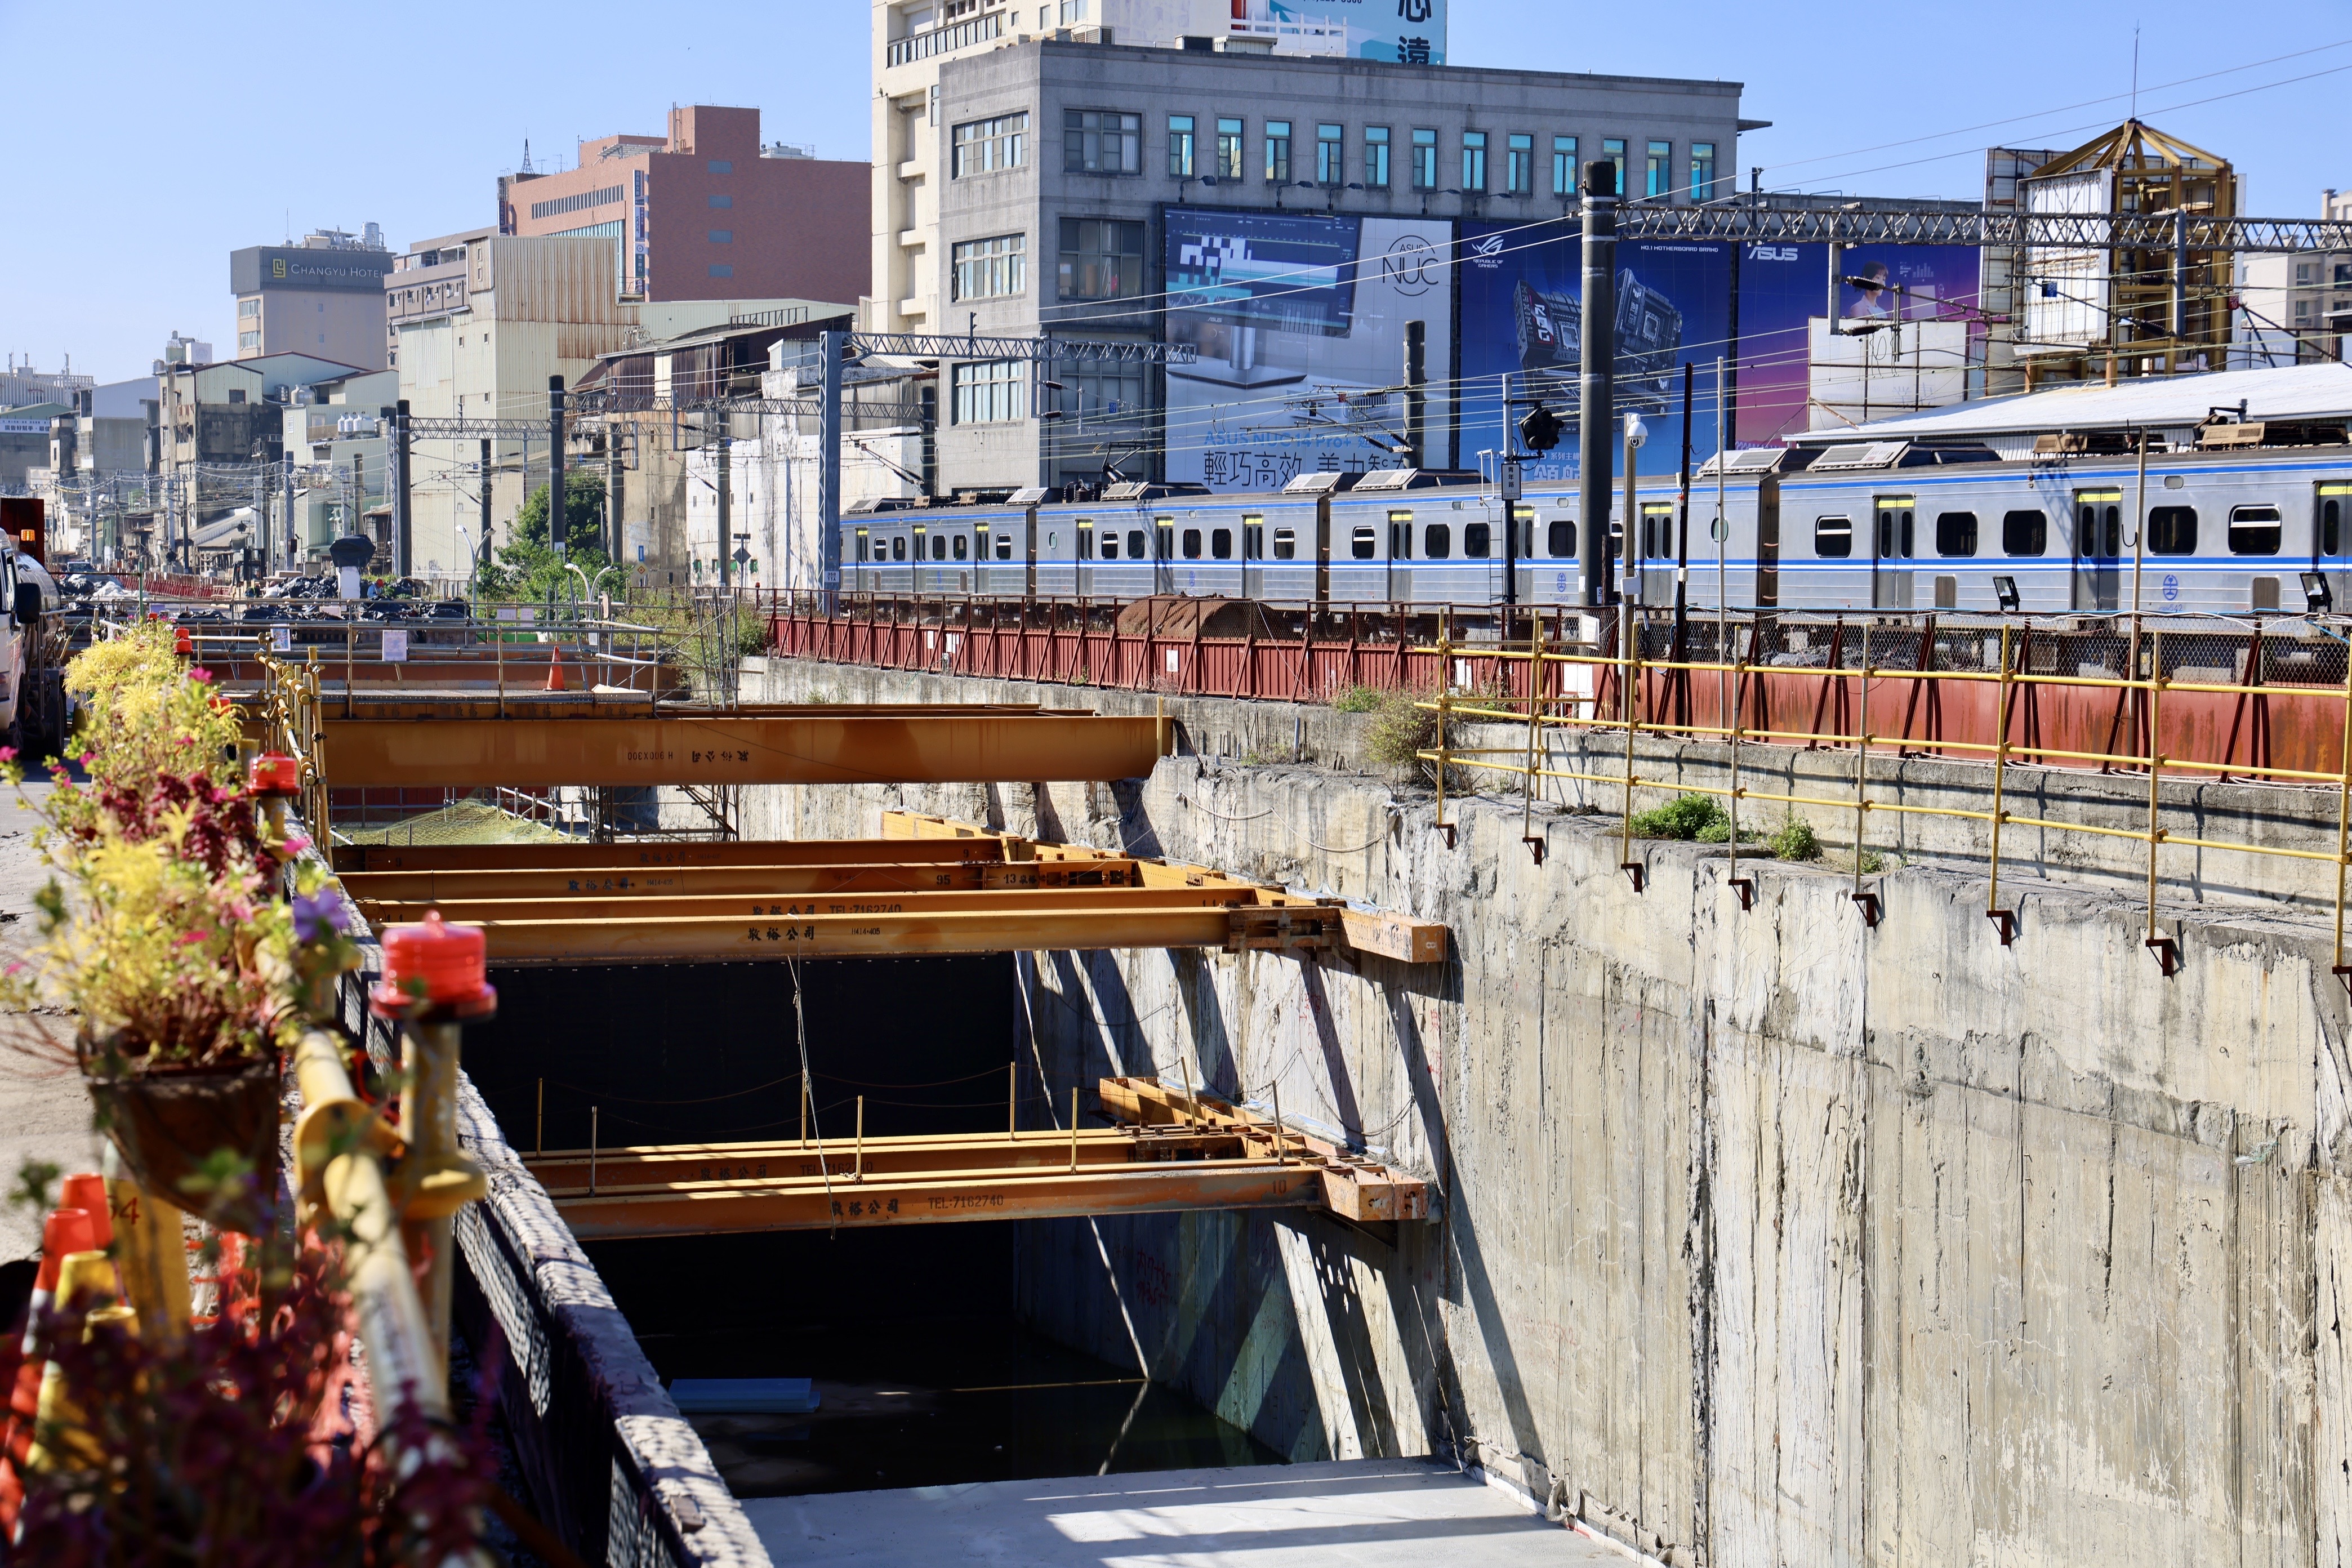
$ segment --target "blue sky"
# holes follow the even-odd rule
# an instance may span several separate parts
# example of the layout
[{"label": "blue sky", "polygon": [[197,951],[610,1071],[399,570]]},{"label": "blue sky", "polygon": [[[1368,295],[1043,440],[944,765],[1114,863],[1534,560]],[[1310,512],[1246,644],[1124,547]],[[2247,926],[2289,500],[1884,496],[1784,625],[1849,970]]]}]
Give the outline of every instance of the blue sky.
[{"label": "blue sky", "polygon": [[[382,223],[394,246],[488,219],[497,174],[518,165],[527,135],[535,159],[569,160],[577,138],[620,132],[658,134],[673,100],[759,105],[767,139],[816,143],[822,157],[866,157],[868,89],[864,0],[648,5],[220,7],[138,3],[101,9],[0,0],[0,62],[7,62],[11,186],[0,257],[0,346],[54,370],[64,353],[105,381],[143,374],[174,328],[227,348],[235,340],[226,254],[316,226]],[[2352,187],[2352,5],[2337,0],[2298,10],[2296,28],[2217,29],[2210,6],[1990,4],[1887,9],[1705,1],[1665,6],[1562,7],[1553,0],[1451,0],[1454,63],[1744,80],[1744,113],[1775,125],[1742,139],[1739,166],[1764,165],[1769,187],[1976,198],[1985,144],[2072,146],[2126,115],[2135,22],[2141,27],[2142,118],[2237,162],[2260,216],[2315,216],[2323,186]]]}]

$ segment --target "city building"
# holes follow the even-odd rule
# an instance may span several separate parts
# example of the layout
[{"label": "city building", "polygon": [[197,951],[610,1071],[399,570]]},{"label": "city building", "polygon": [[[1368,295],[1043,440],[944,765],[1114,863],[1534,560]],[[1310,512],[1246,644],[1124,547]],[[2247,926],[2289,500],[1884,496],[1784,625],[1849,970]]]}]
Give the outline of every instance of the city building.
[{"label": "city building", "polygon": [[0,495],[24,495],[31,493],[35,474],[46,468],[49,458],[51,428],[57,420],[70,416],[78,405],[56,401],[46,401],[0,410]]},{"label": "city building", "polygon": [[107,561],[120,540],[122,521],[131,512],[149,512],[150,479],[153,465],[158,416],[157,383],[150,376],[96,386],[80,394],[79,411],[52,420],[49,461],[44,484],[35,487],[47,500],[54,545],[61,551],[88,552],[95,558]]},{"label": "city building", "polygon": [[157,378],[156,479],[160,489],[157,510],[164,532],[151,547],[164,559],[176,559],[204,525],[268,492],[266,469],[281,458],[285,409],[299,392],[360,374],[362,368],[301,353],[284,353],[218,363],[165,363]]},{"label": "city building", "polygon": [[39,372],[28,359],[21,363],[11,353],[0,372],[0,411],[37,404],[55,403],[70,406],[78,402],[79,395],[94,386],[94,377],[70,372],[70,356],[66,357],[64,369],[58,372]]},{"label": "city building", "polygon": [[[932,307],[944,258],[936,240],[945,166],[940,161],[940,72],[948,61],[1030,39],[1056,39],[1167,48],[1442,66],[1446,58],[1446,0],[1399,0],[1394,11],[1352,0],[872,0],[871,296],[866,324],[874,331],[939,331]],[[1011,156],[1046,129],[1013,109],[1004,121],[976,134],[969,156]]]},{"label": "city building", "polygon": [[580,142],[576,167],[557,173],[520,172],[499,178],[497,234],[509,237],[603,238],[614,249],[620,292],[643,300],[678,300],[791,298],[855,304],[867,289],[867,164],[816,158],[804,147],[762,144],[759,109],[698,105],[671,109],[666,136],[611,135]]},{"label": "city building", "polygon": [[387,503],[386,437],[381,416],[401,395],[397,372],[383,370],[358,373],[299,388],[281,411],[280,449],[292,467],[293,520],[290,533],[295,558],[323,552],[330,540],[363,530],[362,519],[383,513]]},{"label": "city building", "polygon": [[[1609,160],[1635,197],[1676,204],[1730,196],[1741,121],[1739,83],[1406,65],[1368,59],[1033,39],[951,58],[939,68],[938,125],[920,129],[937,169],[936,273],[922,273],[919,319],[947,332],[1169,341],[1197,351],[1189,366],[1065,361],[1037,374],[1017,359],[944,366],[938,464],[942,486],[961,489],[1153,478],[1244,489],[1282,483],[1303,468],[1453,467],[1501,447],[1502,378],[1520,374],[1573,408],[1574,227],[1580,164]],[[1728,336],[1729,247],[1712,244],[1659,252],[1642,264],[1708,272],[1683,301],[1639,316],[1656,353],[1717,354]],[[1663,375],[1624,395],[1675,396]],[[1651,299],[1685,288],[1659,275]]]},{"label": "city building", "polygon": [[[2241,256],[2237,263],[2236,338],[2231,363],[2247,368],[2344,359],[2347,335],[2352,333],[2352,251],[2302,254],[2277,253]],[[2322,219],[2352,222],[2352,193],[2323,192]]]},{"label": "city building", "polygon": [[385,330],[383,279],[394,263],[377,226],[371,222],[358,237],[338,230],[316,229],[293,247],[252,247],[231,252],[231,289],[236,301],[236,359],[247,359],[278,353],[299,353],[372,370],[383,368]]}]

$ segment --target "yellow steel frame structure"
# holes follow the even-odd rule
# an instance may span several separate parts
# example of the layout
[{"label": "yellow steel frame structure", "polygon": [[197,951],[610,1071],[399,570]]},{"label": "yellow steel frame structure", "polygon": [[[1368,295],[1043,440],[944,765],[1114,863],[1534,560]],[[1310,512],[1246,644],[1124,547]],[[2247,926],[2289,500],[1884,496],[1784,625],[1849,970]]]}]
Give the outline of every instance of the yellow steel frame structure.
[{"label": "yellow steel frame structure", "polygon": [[[1872,813],[1972,820],[1989,824],[1987,916],[2007,946],[2017,933],[2016,915],[2000,903],[2000,828],[2013,825],[2145,843],[2145,943],[2169,974],[2179,955],[2158,924],[2159,856],[2166,846],[2328,863],[2335,867],[2333,973],[2352,984],[2345,947],[2348,868],[2352,868],[2352,660],[2342,687],[2293,689],[2342,704],[2344,747],[2334,773],[2169,756],[2162,752],[2161,707],[2168,691],[2276,698],[2283,688],[2171,679],[2165,675],[2162,630],[2134,634],[2130,676],[2059,675],[2018,669],[2009,626],[2000,629],[1999,667],[1992,670],[1940,670],[1873,665],[1865,620],[1857,668],[1771,666],[1771,677],[1860,683],[1854,732],[1744,728],[1736,722],[1728,727],[1644,720],[1635,697],[1644,670],[1715,675],[1738,683],[1767,669],[1744,655],[1733,661],[1670,660],[1546,650],[1533,638],[1526,650],[1481,648],[1482,654],[1506,661],[1619,670],[1622,711],[1602,717],[1593,696],[1535,696],[1541,683],[1531,679],[1525,707],[1517,710],[1454,699],[1448,690],[1416,705],[1436,715],[1435,746],[1416,755],[1436,766],[1438,826],[1451,834],[1445,816],[1447,777],[1454,768],[1518,776],[1529,803],[1545,779],[1618,786],[1624,856],[1630,868],[1635,792],[1707,795],[1727,801],[1732,827],[1729,885],[1738,889],[1738,804],[1752,800],[1854,812],[1853,898],[1871,925],[1878,916],[1875,895],[1864,888],[1867,823]],[[1990,811],[1906,804],[1871,795],[1865,769],[1871,744],[1899,741],[1869,731],[1869,683],[1887,679],[1994,684],[2000,688],[1995,739],[1990,742],[1935,739],[1937,751],[1977,752],[1992,766],[1993,802]],[[2159,788],[2167,769],[2242,776],[2258,781],[2328,786],[2337,797],[2336,842],[2326,849],[2206,838],[2162,827]],[[2151,746],[2141,755],[2021,744],[2010,735],[2007,715],[2012,688],[2085,688],[2126,693],[2142,705]],[[2146,826],[2128,829],[2010,812],[2004,804],[2008,767],[2021,760],[2084,763],[2146,773]],[[1738,784],[1739,748],[1757,742],[1852,748],[1855,762],[1850,795],[1802,795],[1751,789]],[[1634,739],[1643,735],[1725,741],[1731,748],[1729,784],[1719,788],[1636,773]],[[1546,767],[1539,734],[1545,727],[1622,730],[1626,740],[1622,772],[1612,773]],[[1447,724],[1465,719],[1528,726],[1522,746],[1459,748],[1448,744]]]},{"label": "yellow steel frame structure", "polygon": [[1185,1094],[1147,1079],[1111,1078],[1098,1083],[1098,1103],[1116,1126],[1080,1129],[1075,1087],[1067,1124],[1045,1131],[867,1139],[860,1131],[849,1139],[552,1150],[526,1159],[574,1234],[583,1240],[1232,1208],[1316,1209],[1360,1226],[1387,1226],[1430,1216],[1428,1184],[1212,1096]]}]

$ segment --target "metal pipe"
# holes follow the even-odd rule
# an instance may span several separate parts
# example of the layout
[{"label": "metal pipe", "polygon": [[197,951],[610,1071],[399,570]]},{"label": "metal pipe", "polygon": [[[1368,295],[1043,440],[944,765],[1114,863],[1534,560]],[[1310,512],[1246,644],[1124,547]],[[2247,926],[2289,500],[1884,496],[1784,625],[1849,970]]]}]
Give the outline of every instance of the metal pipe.
[{"label": "metal pipe", "polygon": [[[394,437],[389,459],[394,471],[393,520],[395,571],[403,578],[410,574],[414,521],[413,516],[412,448],[410,434],[410,405],[407,399],[397,400],[394,412]],[[363,496],[355,497],[356,509],[364,512]]]},{"label": "metal pipe", "polygon": [[1607,605],[1610,589],[1606,556],[1610,503],[1611,437],[1614,421],[1613,381],[1617,205],[1616,170],[1612,161],[1598,160],[1587,164],[1582,220],[1582,290],[1580,363],[1579,490],[1581,533],[1579,540],[1580,602],[1587,607]]},{"label": "metal pipe", "polygon": [[565,502],[566,483],[565,464],[565,395],[563,376],[552,374],[548,380],[549,395],[550,467],[549,539],[551,546],[560,558],[566,552],[568,541],[568,512]]},{"label": "metal pipe", "polygon": [[824,615],[832,616],[837,609],[841,570],[839,531],[841,503],[840,448],[842,442],[842,362],[850,340],[846,332],[831,330],[820,334],[821,380],[818,521],[819,524],[820,599]]}]

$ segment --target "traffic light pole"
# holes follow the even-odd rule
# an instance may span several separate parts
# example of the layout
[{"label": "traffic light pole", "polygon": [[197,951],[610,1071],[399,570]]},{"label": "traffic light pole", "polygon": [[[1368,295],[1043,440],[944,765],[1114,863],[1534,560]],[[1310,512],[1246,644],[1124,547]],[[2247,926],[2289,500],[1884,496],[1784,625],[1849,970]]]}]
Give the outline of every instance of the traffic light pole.
[{"label": "traffic light pole", "polygon": [[1611,499],[1615,296],[1616,174],[1614,162],[1603,160],[1587,164],[1582,218],[1582,306],[1580,314],[1579,571],[1581,578],[1580,604],[1590,608],[1609,603],[1607,556]]}]

